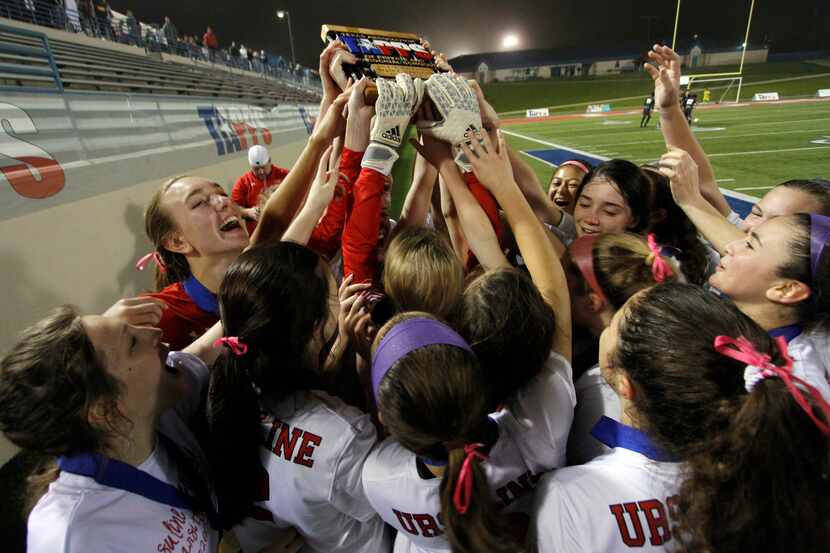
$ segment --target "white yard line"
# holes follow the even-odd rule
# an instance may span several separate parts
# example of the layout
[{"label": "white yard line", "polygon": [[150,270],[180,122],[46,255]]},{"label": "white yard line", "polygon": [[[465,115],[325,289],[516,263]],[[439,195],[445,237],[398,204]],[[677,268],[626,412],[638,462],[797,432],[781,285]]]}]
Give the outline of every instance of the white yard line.
[{"label": "white yard line", "polygon": [[743,191],[764,190],[768,190],[773,188],[773,186],[761,186],[757,187],[741,187],[733,189],[736,191]]},{"label": "white yard line", "polygon": [[569,150],[582,155],[605,160],[609,159],[609,158],[584,151],[568,146],[562,145],[514,132],[502,129],[503,133],[511,136],[549,146],[549,147]]},{"label": "white yard line", "polygon": [[520,152],[533,160],[534,160],[555,168],[558,168],[558,165],[538,157],[529,153],[525,151]]}]

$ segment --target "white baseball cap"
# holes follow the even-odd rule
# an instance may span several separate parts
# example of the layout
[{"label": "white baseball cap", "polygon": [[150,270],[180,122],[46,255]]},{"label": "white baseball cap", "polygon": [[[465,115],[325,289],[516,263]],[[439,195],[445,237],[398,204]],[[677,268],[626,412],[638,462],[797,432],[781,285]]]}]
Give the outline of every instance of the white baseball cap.
[{"label": "white baseball cap", "polygon": [[254,145],[248,149],[248,159],[251,167],[262,167],[266,165],[270,162],[270,156],[266,148],[261,145]]}]

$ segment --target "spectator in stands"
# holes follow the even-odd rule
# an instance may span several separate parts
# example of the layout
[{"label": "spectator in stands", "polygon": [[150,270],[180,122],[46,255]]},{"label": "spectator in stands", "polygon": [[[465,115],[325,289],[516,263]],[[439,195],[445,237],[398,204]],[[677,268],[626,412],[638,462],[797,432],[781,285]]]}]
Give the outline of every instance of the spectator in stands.
[{"label": "spectator in stands", "polygon": [[266,148],[261,145],[254,145],[248,151],[248,158],[251,169],[240,177],[233,186],[231,193],[231,197],[236,204],[240,206],[243,218],[247,219],[247,225],[249,234],[253,233],[259,216],[260,208],[264,201],[279,185],[288,173],[288,170],[272,164],[270,156]]},{"label": "spectator in stands", "polygon": [[259,51],[259,58],[261,66],[261,71],[264,73],[268,72],[267,71],[267,56],[264,50],[264,49]]},{"label": "spectator in stands", "polygon": [[253,70],[254,50],[253,48],[249,48],[246,53],[247,61],[247,65],[249,70]]},{"label": "spectator in stands", "polygon": [[208,26],[203,36],[203,45],[207,50],[209,61],[215,62],[216,55],[216,51],[219,47],[219,43],[217,38],[211,26]]},{"label": "spectator in stands", "polygon": [[94,15],[94,11],[91,0],[78,0],[77,8],[80,21],[83,32],[89,35],[94,34],[94,25],[93,21]]},{"label": "spectator in stands", "polygon": [[168,48],[171,52],[176,53],[178,50],[178,31],[176,27],[168,16],[165,16],[165,20],[161,30],[166,40]]},{"label": "spectator in stands", "polygon": [[97,36],[111,40],[114,38],[113,30],[111,24],[111,10],[108,4],[107,0],[91,0],[95,24],[95,32]]},{"label": "spectator in stands", "polygon": [[239,66],[240,48],[233,40],[232,42],[229,51],[232,65]]},{"label": "spectator in stands", "polygon": [[141,41],[141,33],[140,26],[131,9],[127,9],[126,16],[124,23],[124,30],[127,42],[136,45],[140,45]]},{"label": "spectator in stands", "polygon": [[244,69],[248,69],[247,65],[248,51],[244,44],[241,44],[239,49],[240,63],[240,67]]}]

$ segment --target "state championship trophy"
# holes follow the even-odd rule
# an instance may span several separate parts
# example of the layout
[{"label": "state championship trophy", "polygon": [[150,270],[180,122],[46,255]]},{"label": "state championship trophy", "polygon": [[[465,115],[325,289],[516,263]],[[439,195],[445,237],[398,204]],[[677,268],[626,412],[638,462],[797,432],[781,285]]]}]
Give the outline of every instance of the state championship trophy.
[{"label": "state championship trophy", "polygon": [[[415,34],[345,26],[322,25],[321,39],[327,43],[338,40],[344,44],[347,50],[359,60],[354,64],[343,64],[345,74],[357,80],[364,76],[374,79],[380,77],[393,79],[398,73],[405,73],[426,80],[434,73],[439,72],[434,56],[423,46],[421,37]],[[377,89],[372,85],[366,88],[365,99],[373,104],[377,96]]]}]

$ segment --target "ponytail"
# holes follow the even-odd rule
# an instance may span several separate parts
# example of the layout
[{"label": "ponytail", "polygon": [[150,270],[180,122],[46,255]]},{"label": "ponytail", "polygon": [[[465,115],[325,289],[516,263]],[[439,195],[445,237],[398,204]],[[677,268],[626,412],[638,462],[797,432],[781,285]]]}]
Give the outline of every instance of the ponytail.
[{"label": "ponytail", "polygon": [[[454,553],[510,553],[522,551],[519,545],[510,538],[494,505],[490,499],[490,491],[486,474],[481,464],[483,460],[481,456],[465,451],[469,448],[457,448],[449,451],[449,463],[441,484],[441,509],[446,534]],[[469,483],[470,487],[469,501],[460,505],[457,500],[460,491],[463,496],[463,484],[461,476],[466,466],[469,471],[464,477]],[[463,510],[464,505],[467,511],[459,512],[459,506]]]},{"label": "ponytail", "polygon": [[255,501],[261,465],[259,451],[262,440],[259,400],[244,360],[226,350],[216,362],[211,373],[208,400],[208,418],[210,433],[208,444],[208,454],[219,504],[219,515],[223,529],[229,529],[244,519]]},{"label": "ponytail", "polygon": [[783,381],[775,378],[761,380],[727,415],[728,427],[712,434],[698,452],[689,458],[690,475],[681,487],[681,532],[677,533],[689,551],[714,551],[725,553],[766,550],[804,553],[824,550],[830,542],[830,480],[830,438],[822,432],[794,400]]}]

